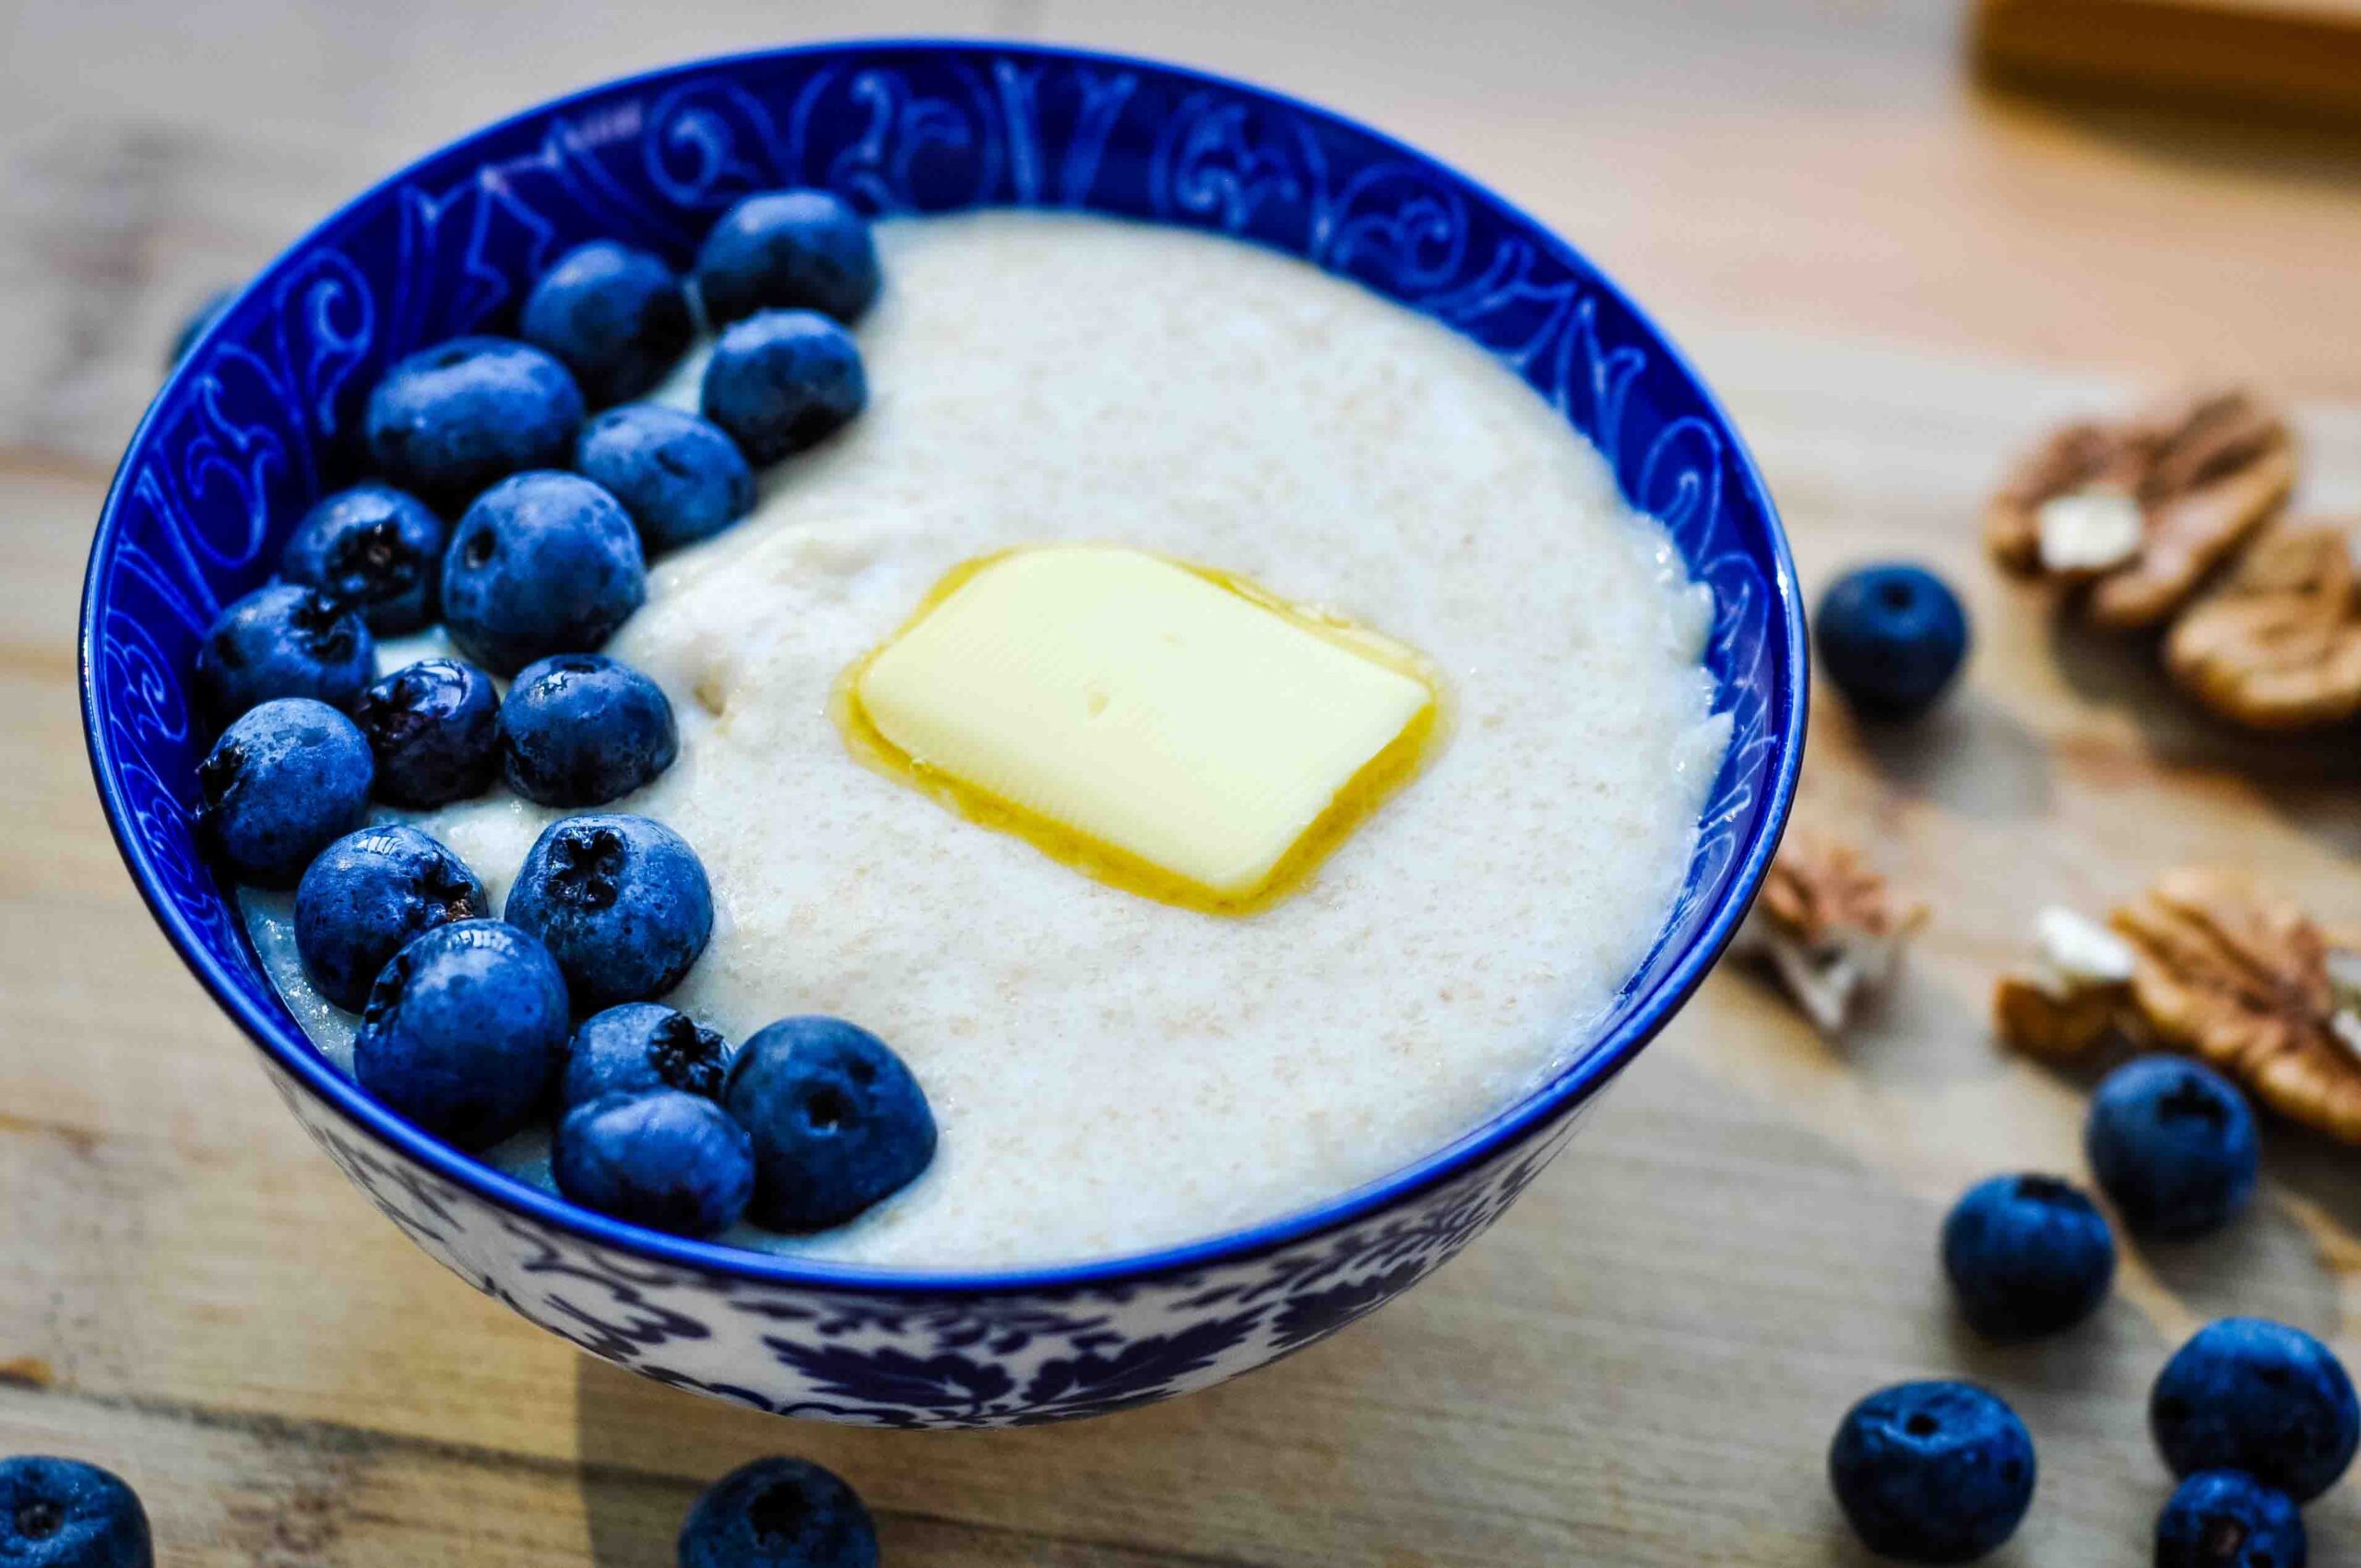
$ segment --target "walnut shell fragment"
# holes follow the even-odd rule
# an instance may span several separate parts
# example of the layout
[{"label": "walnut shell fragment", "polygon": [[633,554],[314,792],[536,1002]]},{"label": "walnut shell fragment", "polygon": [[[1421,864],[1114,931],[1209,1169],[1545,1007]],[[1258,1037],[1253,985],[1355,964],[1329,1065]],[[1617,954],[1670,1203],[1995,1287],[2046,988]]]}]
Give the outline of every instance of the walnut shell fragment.
[{"label": "walnut shell fragment", "polygon": [[2196,701],[2219,716],[2252,729],[2284,731],[2341,722],[2361,712],[2361,589],[2347,533],[2335,524],[2276,524],[2250,544],[2230,573],[2184,612],[2164,642],[2164,659],[2170,678]]},{"label": "walnut shell fragment", "polygon": [[2111,923],[2136,952],[2130,992],[2141,1018],[2160,1042],[2188,1051],[2243,1081],[2264,1102],[2289,1117],[2344,1141],[2361,1143],[2361,1018],[2343,980],[2354,973],[2355,957],[2294,906],[2261,894],[2236,873],[2184,869],[2166,873],[2143,897],[2115,911]]},{"label": "walnut shell fragment", "polygon": [[[1987,547],[2002,567],[2022,575],[2089,585],[2084,612],[2096,624],[2119,630],[2157,625],[2183,603],[2211,571],[2283,505],[2296,480],[2293,436],[2280,413],[2248,390],[2228,389],[2205,393],[2122,422],[2082,422],[2061,428],[2012,469],[1986,511]],[[2127,501],[2136,506],[2141,525],[2136,541],[2124,537],[2120,524]]]},{"label": "walnut shell fragment", "polygon": [[1928,918],[1924,904],[1900,899],[1851,845],[1798,828],[1789,830],[1765,878],[1757,901],[1733,944],[1733,953],[1764,961],[1806,1016],[1825,1034],[1840,1032],[1862,999],[1892,983],[1907,940]]}]

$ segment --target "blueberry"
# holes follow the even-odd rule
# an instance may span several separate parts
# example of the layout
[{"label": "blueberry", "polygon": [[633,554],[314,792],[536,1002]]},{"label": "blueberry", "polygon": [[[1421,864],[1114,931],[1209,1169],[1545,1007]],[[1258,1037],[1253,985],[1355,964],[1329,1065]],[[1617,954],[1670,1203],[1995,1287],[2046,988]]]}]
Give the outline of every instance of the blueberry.
[{"label": "blueberry", "polygon": [[0,1459],[0,1562],[14,1568],[149,1568],[153,1559],[148,1520],[137,1497],[120,1478],[98,1467],[65,1458],[28,1455]]},{"label": "blueberry", "polygon": [[291,697],[265,702],[243,714],[220,736],[197,768],[199,801],[195,815],[197,832],[238,880],[261,886],[291,887],[318,851],[361,824],[374,773],[369,747],[350,719],[312,698]]},{"label": "blueberry", "polygon": [[448,528],[438,515],[416,498],[386,485],[369,482],[332,494],[315,505],[298,524],[282,552],[280,570],[291,581],[316,588],[347,604],[357,605],[375,634],[399,634],[417,630],[436,619],[441,560]]},{"label": "blueberry", "polygon": [[931,1163],[936,1146],[936,1127],[924,1093],[899,1057],[873,1035],[848,1022],[825,1016],[801,1016],[775,1022],[748,1039],[733,1062],[722,1102],[752,1134],[758,1184],[750,1217],[765,1229],[790,1233],[821,1229],[844,1222],[907,1185]]},{"label": "blueberry", "polygon": [[448,659],[431,659],[409,665],[367,688],[352,712],[375,757],[377,796],[392,804],[427,810],[476,796],[489,788],[499,768],[499,696],[489,674],[472,666]]},{"label": "blueberry", "polygon": [[445,556],[442,581],[444,613],[451,637],[465,653],[502,675],[549,654],[595,650],[645,601],[645,561],[629,516],[607,491],[570,472],[535,471],[513,476],[484,493],[463,515]]},{"label": "blueberry", "polygon": [[206,296],[184,320],[174,336],[167,363],[168,370],[185,358],[199,338],[224,314],[240,291],[237,286],[220,288]]},{"label": "blueberry", "polygon": [[2286,1493],[2299,1505],[2322,1492],[2344,1472],[2361,1438],[2361,1412],[2351,1380],[2334,1354],[2312,1335],[2261,1318],[2220,1319],[2197,1332],[2167,1362],[2152,1390],[2149,1422],[2159,1449],[2175,1474],[2185,1477],[2204,1470],[2236,1469]]},{"label": "blueberry", "polygon": [[670,1088],[609,1094],[571,1109],[561,1122],[553,1151],[552,1173],[560,1193],[577,1204],[624,1221],[687,1237],[708,1237],[735,1224],[745,1208],[754,1180],[747,1134],[713,1100]]},{"label": "blueberry", "polygon": [[1952,1210],[1942,1229],[1941,1257],[1964,1315],[1975,1330],[1997,1341],[2023,1340],[2058,1332],[2086,1319],[2106,1297],[2116,1263],[2113,1239],[2106,1219],[2087,1195],[2058,1178],[2028,1174],[1996,1176],[1971,1188]]},{"label": "blueberry", "polygon": [[840,1478],[818,1465],[794,1458],[774,1457],[753,1462],[723,1478],[700,1497],[687,1516],[678,1542],[678,1568],[877,1568],[879,1550],[872,1520],[856,1493]]},{"label": "blueberry", "polygon": [[667,826],[643,816],[611,814],[572,816],[549,826],[531,847],[506,900],[504,917],[545,942],[569,982],[575,1003],[585,1010],[660,996],[685,977],[710,936],[714,910],[706,874],[692,848]]},{"label": "blueberry", "polygon": [[742,517],[753,505],[754,489],[751,469],[733,442],[719,428],[702,417],[664,405],[637,403],[612,409],[592,420],[585,428],[575,451],[575,469],[614,494],[636,523],[644,547],[650,552],[674,548],[710,536]]},{"label": "blueberry", "polygon": [[531,934],[499,921],[478,919],[435,926],[404,945],[377,978],[354,1041],[354,1074],[361,1086],[388,1108],[465,1151],[487,1147],[523,1129],[543,1099],[557,1068],[567,1039],[568,1005],[565,982],[550,953]]},{"label": "blueberry", "polygon": [[849,325],[874,301],[882,279],[869,223],[840,198],[824,190],[806,188],[762,193],[743,197],[726,212],[708,233],[694,266],[698,290],[708,320],[718,327],[767,308],[800,308],[819,312]]},{"label": "blueberry", "polygon": [[2177,1486],[2156,1522],[2154,1568],[2307,1568],[2308,1537],[2295,1504],[2284,1494],[2235,1471],[2216,1470],[2194,1473]]},{"label": "blueberry", "polygon": [[584,1021],[573,1037],[560,1090],[560,1102],[568,1109],[606,1095],[636,1093],[668,1087],[718,1100],[731,1054],[722,1036],[671,1007],[651,1003],[630,1003],[605,1009]]},{"label": "blueberry", "polygon": [[2260,1149],[2254,1118],[2240,1092],[2221,1075],[2201,1063],[2165,1055],[2137,1059],[2108,1075],[2093,1097],[2085,1130],[2085,1153],[2100,1183],[2135,1233],[2165,1240],[2185,1240],[2219,1229],[2244,1209],[2257,1183]]},{"label": "blueberry", "polygon": [[1997,1396],[1975,1385],[1952,1381],[1924,1381],[1895,1384],[1866,1396],[1845,1416],[1829,1454],[1830,1475],[1838,1502],[1863,1542],[1878,1555],[1924,1563],[1958,1563],[1982,1557],[2010,1538],[2028,1508],[2035,1486],[2035,1457],[2029,1433],[2012,1409]]},{"label": "blueberry", "polygon": [[701,411],[732,438],[753,463],[766,464],[811,446],[851,420],[866,405],[867,390],[860,352],[849,335],[827,317],[810,311],[765,310],[723,331],[706,367],[701,392]]},{"label": "blueberry", "polygon": [[1818,648],[1824,671],[1855,709],[1865,718],[1899,720],[1916,718],[1931,707],[1956,676],[1969,648],[1969,628],[1964,610],[1948,584],[1920,566],[1891,563],[1859,569],[1836,579],[1822,595],[1815,619]]},{"label": "blueberry", "polygon": [[373,458],[395,484],[445,508],[456,508],[494,481],[520,471],[563,465],[586,412],[581,394],[564,365],[532,345],[497,338],[467,336],[412,354],[393,365],[371,394],[365,413],[366,438]]},{"label": "blueberry", "polygon": [[400,948],[423,931],[452,921],[482,918],[490,913],[481,884],[460,858],[426,833],[409,826],[383,825],[361,829],[336,841],[314,860],[298,885],[294,912],[295,939],[303,968],[320,993],[339,1007],[356,1011],[365,1004],[376,977]]},{"label": "blueberry", "polygon": [[359,612],[313,588],[273,581],[231,603],[213,622],[196,653],[194,687],[199,707],[214,724],[222,726],[260,703],[281,697],[312,697],[338,708],[349,708],[374,675],[374,643]]},{"label": "blueberry", "polygon": [[536,283],[524,307],[520,335],[566,365],[593,408],[636,397],[655,386],[690,345],[696,330],[682,279],[657,256],[603,239],[584,244],[564,254]]},{"label": "blueberry", "polygon": [[601,804],[641,789],[664,772],[677,755],[678,737],[672,707],[654,681],[631,666],[598,654],[562,654],[538,660],[520,671],[502,704],[499,716],[505,777],[513,790],[540,804],[570,807]]}]

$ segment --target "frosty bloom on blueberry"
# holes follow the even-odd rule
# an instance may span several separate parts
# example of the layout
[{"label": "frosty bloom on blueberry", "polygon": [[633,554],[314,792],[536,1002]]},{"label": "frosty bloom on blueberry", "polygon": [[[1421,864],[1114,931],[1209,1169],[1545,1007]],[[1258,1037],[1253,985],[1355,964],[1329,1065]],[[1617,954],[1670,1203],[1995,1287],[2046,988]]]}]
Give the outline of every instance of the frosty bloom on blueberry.
[{"label": "frosty bloom on blueberry", "polygon": [[540,804],[573,807],[603,804],[645,787],[671,765],[678,752],[678,734],[671,705],[653,681],[638,671],[608,657],[587,654],[562,654],[538,660],[520,671],[500,707],[504,776],[514,791]]},{"label": "frosty bloom on blueberry", "polygon": [[825,190],[804,188],[754,194],[740,200],[710,229],[698,255],[694,275],[708,320],[718,328],[765,308],[811,310],[849,325],[864,313],[880,290],[881,273],[869,224],[839,197]]},{"label": "frosty bloom on blueberry", "polygon": [[581,393],[563,363],[527,343],[489,337],[459,338],[409,355],[387,371],[369,398],[365,418],[368,449],[392,483],[446,508],[457,508],[482,488],[512,473],[564,465],[585,413]]},{"label": "frosty bloom on blueberry", "polygon": [[393,805],[426,810],[479,795],[492,785],[500,763],[498,697],[490,675],[457,659],[433,659],[410,664],[370,686],[354,707],[353,719],[367,739],[376,764],[375,793]]},{"label": "frosty bloom on blueberry", "polygon": [[1837,1499],[1864,1544],[1880,1555],[1912,1562],[1955,1563],[1971,1562],[1997,1549],[2013,1534],[2034,1497],[2036,1466],[2031,1437],[2015,1413],[1997,1396],[1973,1384],[1944,1380],[1900,1384],[1868,1396],[1846,1413],[1829,1454],[1829,1470]]},{"label": "frosty bloom on blueberry", "polygon": [[631,1223],[689,1237],[708,1237],[730,1227],[743,1212],[753,1185],[754,1171],[747,1133],[710,1099],[661,1087],[636,1093],[608,1094],[571,1109],[560,1123],[552,1169],[561,1194],[586,1206]]},{"label": "frosty bloom on blueberry", "polygon": [[568,251],[538,280],[525,305],[521,325],[522,338],[565,363],[592,408],[640,396],[655,386],[691,343],[695,326],[681,279],[658,257],[611,241],[591,241]]},{"label": "frosty bloom on blueberry", "polygon": [[912,1182],[932,1159],[938,1134],[924,1093],[901,1060],[877,1036],[840,1019],[809,1016],[775,1022],[745,1041],[731,1068],[722,1103],[751,1134],[758,1180],[750,1218],[766,1229],[795,1233],[820,1229],[847,1221]]},{"label": "frosty bloom on blueberry", "polygon": [[568,1007],[564,980],[546,948],[528,933],[497,920],[469,920],[433,927],[403,947],[375,980],[354,1044],[354,1075],[363,1087],[391,1109],[464,1150],[481,1150],[523,1129],[543,1100],[560,1062],[567,1037]]},{"label": "frosty bloom on blueberry", "polygon": [[856,417],[867,404],[867,384],[859,350],[849,334],[829,317],[809,310],[765,310],[724,330],[706,367],[701,388],[701,410],[754,463],[772,463],[814,445]]},{"label": "frosty bloom on blueberry", "polygon": [[312,698],[290,697],[265,702],[243,714],[225,731],[197,768],[199,801],[196,814],[197,832],[239,880],[265,886],[291,886],[318,850],[358,825],[365,810],[374,769],[367,743],[347,716]]},{"label": "frosty bloom on blueberry", "polygon": [[448,528],[441,517],[414,497],[382,483],[368,482],[341,491],[320,501],[299,522],[281,553],[281,571],[291,581],[317,588],[342,602],[358,606],[374,634],[413,632],[436,619],[441,560]]},{"label": "frosty bloom on blueberry", "polygon": [[754,503],[755,488],[751,468],[729,435],[706,418],[665,405],[640,402],[610,410],[587,423],[575,450],[575,469],[613,493],[636,523],[645,551],[652,554],[690,543],[716,533],[746,514]]},{"label": "frosty bloom on blueberry", "polygon": [[724,1037],[670,1006],[652,1003],[628,1003],[608,1008],[584,1020],[573,1037],[560,1089],[560,1103],[568,1109],[608,1094],[635,1094],[666,1087],[714,1099],[719,1097],[731,1054]]},{"label": "frosty bloom on blueberry", "polygon": [[148,1520],[137,1497],[119,1477],[98,1467],[71,1459],[25,1455],[0,1460],[0,1562],[14,1568],[151,1568],[153,1557]]},{"label": "frosty bloom on blueberry", "polygon": [[349,1011],[361,1009],[381,970],[411,938],[434,926],[489,914],[483,888],[469,867],[445,846],[414,826],[389,825],[364,828],[337,840],[314,860],[298,885],[294,913],[296,944],[306,972],[325,998]]},{"label": "frosty bloom on blueberry", "polygon": [[2085,1151],[2099,1182],[2134,1231],[2164,1240],[2185,1240],[2219,1229],[2243,1210],[2252,1194],[2260,1170],[2260,1143],[2252,1113],[2237,1087],[2202,1063],[2172,1057],[2150,1055],[2111,1072],[2093,1096],[2085,1131]]},{"label": "frosty bloom on blueberry", "polygon": [[262,702],[282,697],[311,697],[338,708],[349,708],[374,676],[374,643],[360,613],[349,604],[297,583],[270,583],[240,599],[220,612],[199,646],[195,671],[195,692],[199,707],[215,724],[225,724]]},{"label": "frosty bloom on blueberry", "polygon": [[599,1007],[659,996],[678,983],[702,953],[712,929],[713,909],[706,873],[693,849],[674,831],[645,816],[613,814],[566,817],[544,830],[529,850],[507,897],[504,917],[547,944],[580,1007]]},{"label": "frosty bloom on blueberry", "polygon": [[572,473],[535,470],[504,480],[476,499],[458,523],[444,560],[442,588],[445,619],[453,640],[462,650],[497,673],[513,673],[534,659],[556,653],[596,650],[641,604],[646,595],[644,558],[629,516],[605,490]]},{"label": "frosty bloom on blueberry", "polygon": [[755,1461],[724,1477],[703,1494],[689,1513],[678,1541],[678,1568],[877,1568],[879,1550],[873,1523],[859,1497],[840,1478],[818,1465],[799,1459],[777,1457]]}]

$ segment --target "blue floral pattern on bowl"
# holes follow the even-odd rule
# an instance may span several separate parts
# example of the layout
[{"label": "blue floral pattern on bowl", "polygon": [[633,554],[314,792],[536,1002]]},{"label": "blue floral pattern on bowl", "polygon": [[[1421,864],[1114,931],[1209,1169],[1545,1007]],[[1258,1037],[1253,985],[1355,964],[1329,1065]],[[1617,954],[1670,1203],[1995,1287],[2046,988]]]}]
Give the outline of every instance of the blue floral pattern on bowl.
[{"label": "blue floral pattern on bowl", "polygon": [[[1152,63],[1025,45],[878,42],[793,49],[682,66],[588,90],[470,136],[362,196],[289,250],[250,286],[170,378],[127,451],[95,537],[80,626],[85,718],[99,790],[133,876],[184,961],[263,1050],[272,1083],[331,1160],[397,1226],[465,1280],[576,1345],[655,1379],[782,1414],[910,1428],[1015,1424],[1097,1414],[1206,1386],[1316,1341],[1414,1285],[1490,1225],[1564,1144],[1600,1089],[1685,1000],[1745,913],[1785,821],[1800,757],[1805,674],[1797,587],[1768,493],[1712,396],[1620,291],[1564,244],[1466,178],[1369,130],[1280,95]],[[588,1214],[442,1146],[372,1103],[314,1051],[268,984],[225,889],[193,845],[189,810],[203,741],[187,690],[196,643],[220,606],[267,576],[287,530],[315,496],[356,473],[355,426],[367,388],[394,358],[458,332],[505,327],[537,272],[579,240],[613,235],[685,263],[718,211],[749,190],[825,184],[872,213],[934,212],[988,204],[1079,208],[1225,233],[1295,255],[1433,316],[1492,351],[1607,454],[1629,499],[1661,518],[1715,606],[1708,659],[1733,736],[1679,902],[1639,975],[1522,1101],[1418,1165],[1326,1205],[1229,1236],[1135,1257],[987,1276],[886,1275],[663,1238]]]}]

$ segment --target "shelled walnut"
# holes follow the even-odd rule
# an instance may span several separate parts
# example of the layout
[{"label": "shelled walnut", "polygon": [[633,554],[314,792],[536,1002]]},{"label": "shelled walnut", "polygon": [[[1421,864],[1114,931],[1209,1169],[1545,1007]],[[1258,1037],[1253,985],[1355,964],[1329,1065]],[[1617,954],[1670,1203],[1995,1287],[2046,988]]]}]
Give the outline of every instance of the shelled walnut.
[{"label": "shelled walnut", "polygon": [[2084,587],[2084,611],[2099,625],[2124,630],[2158,625],[2174,613],[2211,572],[2284,503],[2296,477],[2294,439],[2280,413],[2248,390],[2211,391],[2120,422],[2082,422],[2060,429],[2013,469],[1987,510],[1987,545],[1998,562],[2010,571]]},{"label": "shelled walnut", "polygon": [[1766,876],[1758,900],[1733,944],[1732,953],[1763,960],[1816,1028],[1831,1035],[1842,1029],[1861,1000],[1890,983],[1899,967],[1904,944],[1928,918],[1925,905],[1899,897],[1851,845],[1800,828],[1791,828]]},{"label": "shelled walnut", "polygon": [[2165,668],[2175,683],[2212,712],[2249,728],[2275,731],[2343,721],[2361,712],[2361,588],[2346,529],[2331,523],[2275,524],[2248,545],[2233,568],[2180,615],[2163,644]]},{"label": "shelled walnut", "polygon": [[2189,1051],[2239,1079],[2267,1106],[2345,1142],[2361,1142],[2361,936],[2328,932],[2290,903],[2264,894],[2236,873],[2182,868],[2165,874],[2142,897],[2115,910],[2108,924],[2120,945],[2086,975],[2087,983],[2060,990],[2035,978],[2010,977],[1995,991],[1995,1022],[2010,1043],[2036,1055],[2059,1056],[2086,1051],[2110,1038]]}]

